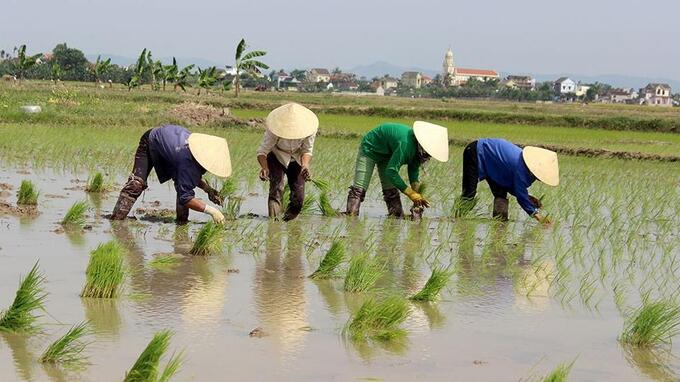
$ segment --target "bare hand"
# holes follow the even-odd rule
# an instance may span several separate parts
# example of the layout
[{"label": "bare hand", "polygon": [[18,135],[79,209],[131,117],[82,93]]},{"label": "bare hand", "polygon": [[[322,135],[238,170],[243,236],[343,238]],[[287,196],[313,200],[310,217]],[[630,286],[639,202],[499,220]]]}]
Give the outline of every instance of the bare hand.
[{"label": "bare hand", "polygon": [[529,195],[529,199],[533,205],[537,208],[542,208],[543,206],[541,200],[532,195]]},{"label": "bare hand", "polygon": [[212,188],[210,188],[207,192],[208,197],[210,201],[216,204],[221,206],[223,201],[221,197],[220,196],[218,191]]},{"label": "bare hand", "polygon": [[268,168],[262,168],[260,171],[259,176],[260,180],[265,181],[270,181],[269,170]]},{"label": "bare hand", "polygon": [[311,173],[309,168],[305,166],[303,166],[301,171],[301,175],[302,177],[305,181],[309,181],[311,178]]}]

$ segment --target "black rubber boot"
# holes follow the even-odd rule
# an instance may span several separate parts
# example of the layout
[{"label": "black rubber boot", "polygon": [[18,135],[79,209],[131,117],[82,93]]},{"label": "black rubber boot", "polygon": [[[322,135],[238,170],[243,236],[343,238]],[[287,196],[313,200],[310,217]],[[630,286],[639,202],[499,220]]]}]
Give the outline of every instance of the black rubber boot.
[{"label": "black rubber boot", "polygon": [[508,216],[509,202],[507,198],[495,197],[493,207],[493,218],[498,219],[502,221],[508,221]]},{"label": "black rubber boot", "polygon": [[388,212],[388,217],[403,218],[404,214],[400,196],[399,190],[395,188],[383,190],[383,194],[384,200],[386,204]]},{"label": "black rubber boot", "polygon": [[359,216],[360,206],[363,201],[364,201],[366,193],[364,189],[352,185],[349,189],[347,201],[347,205],[345,214],[349,216]]},{"label": "black rubber boot", "polygon": [[131,175],[121,191],[118,199],[110,218],[112,220],[124,220],[132,208],[136,200],[147,187],[145,180],[135,175]]},{"label": "black rubber boot", "polygon": [[176,202],[176,224],[179,225],[183,225],[188,223],[189,212],[189,208],[187,206],[180,204],[179,199],[177,199]]}]

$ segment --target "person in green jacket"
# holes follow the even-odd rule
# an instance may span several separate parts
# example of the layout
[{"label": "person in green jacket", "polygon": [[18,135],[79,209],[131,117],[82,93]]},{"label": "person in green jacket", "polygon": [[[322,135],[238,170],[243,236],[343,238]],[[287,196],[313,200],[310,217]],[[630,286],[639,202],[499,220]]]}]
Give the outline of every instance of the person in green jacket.
[{"label": "person in green jacket", "polygon": [[[377,167],[389,216],[400,218],[404,216],[399,192],[406,194],[416,207],[429,207],[429,203],[419,192],[419,174],[421,165],[432,157],[439,161],[444,162],[448,161],[448,133],[446,128],[426,122],[416,121],[412,128],[406,125],[395,123],[385,123],[378,126],[369,132],[363,137],[356,160],[354,181],[349,190],[347,201],[346,214],[355,216],[359,214],[360,206],[364,199],[375,167]],[[399,174],[400,168],[407,165],[410,187],[406,184]]]}]

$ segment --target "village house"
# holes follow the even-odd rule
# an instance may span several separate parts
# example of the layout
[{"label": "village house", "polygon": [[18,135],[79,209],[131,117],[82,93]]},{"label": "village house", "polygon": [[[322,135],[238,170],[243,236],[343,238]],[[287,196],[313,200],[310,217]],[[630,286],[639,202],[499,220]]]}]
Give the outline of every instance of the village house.
[{"label": "village house", "polygon": [[401,79],[402,86],[418,89],[422,86],[422,76],[420,72],[411,71],[407,71],[402,74]]},{"label": "village house", "polygon": [[323,82],[327,83],[330,82],[331,76],[330,72],[326,69],[322,68],[313,68],[308,70],[306,74],[306,81],[316,83]]},{"label": "village house", "polygon": [[591,87],[590,85],[581,84],[579,83],[576,87],[574,93],[577,97],[582,97],[586,96],[587,93]]},{"label": "village house", "polygon": [[452,50],[450,48],[445,55],[445,58],[443,64],[443,77],[446,84],[454,86],[459,86],[465,84],[471,79],[482,81],[492,80],[501,78],[495,70],[464,68],[459,68],[455,67],[454,59]]},{"label": "village house", "polygon": [[602,102],[609,103],[617,103],[622,104],[629,103],[633,103],[637,97],[637,93],[633,92],[632,89],[611,89],[606,95],[601,98]]},{"label": "village house", "polygon": [[358,90],[358,85],[356,79],[356,75],[352,73],[337,72],[339,73],[332,73],[331,75],[330,82],[336,90]]},{"label": "village house", "polygon": [[639,95],[641,104],[653,105],[658,106],[672,106],[673,102],[671,96],[671,88],[668,84],[660,83],[650,83],[645,87],[640,90]]},{"label": "village house", "polygon": [[398,87],[399,80],[395,78],[387,76],[380,79],[380,83],[381,85],[385,90]]},{"label": "village house", "polygon": [[554,82],[554,89],[555,93],[559,95],[566,94],[574,94],[576,91],[576,83],[568,77],[561,77]]},{"label": "village house", "polygon": [[425,75],[422,75],[421,78],[421,86],[426,86],[432,83],[433,81],[434,80],[430,77]]},{"label": "village house", "polygon": [[510,75],[505,78],[501,83],[501,84],[512,89],[529,90],[529,91],[534,90],[536,81],[531,76],[519,75]]}]

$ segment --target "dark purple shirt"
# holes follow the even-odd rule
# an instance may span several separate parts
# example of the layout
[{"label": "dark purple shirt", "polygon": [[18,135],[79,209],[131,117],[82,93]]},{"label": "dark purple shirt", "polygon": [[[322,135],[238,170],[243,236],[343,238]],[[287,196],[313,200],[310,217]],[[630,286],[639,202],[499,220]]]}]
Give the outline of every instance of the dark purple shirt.
[{"label": "dark purple shirt", "polygon": [[175,190],[176,190],[179,202],[183,205],[195,197],[194,188],[198,186],[205,171],[194,158],[189,149],[187,139],[191,133],[183,127],[174,125],[166,125],[152,129],[149,138],[149,147],[151,155],[152,163],[160,182],[163,183],[170,179],[174,181]]}]

